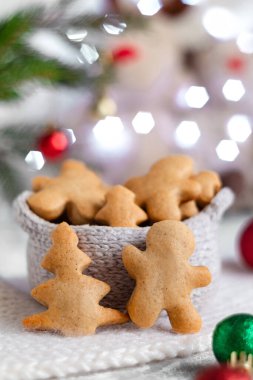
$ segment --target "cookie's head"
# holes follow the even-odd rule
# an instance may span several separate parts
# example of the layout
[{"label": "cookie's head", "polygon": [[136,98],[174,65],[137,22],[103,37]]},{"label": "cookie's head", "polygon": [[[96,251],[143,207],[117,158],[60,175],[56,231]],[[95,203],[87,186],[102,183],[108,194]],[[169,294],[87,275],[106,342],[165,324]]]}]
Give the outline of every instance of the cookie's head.
[{"label": "cookie's head", "polygon": [[152,175],[161,176],[162,178],[167,177],[171,179],[171,180],[187,178],[188,177],[193,174],[193,165],[194,167],[193,161],[190,157],[183,155],[175,155],[173,156],[169,156],[164,158],[160,160],[151,167],[150,173],[152,173]]},{"label": "cookie's head", "polygon": [[170,220],[166,220],[154,224],[150,229],[147,235],[147,248],[159,252],[159,254],[168,255],[182,256],[186,259],[190,257],[194,251],[195,247],[195,239],[193,234],[191,230],[182,222]]}]

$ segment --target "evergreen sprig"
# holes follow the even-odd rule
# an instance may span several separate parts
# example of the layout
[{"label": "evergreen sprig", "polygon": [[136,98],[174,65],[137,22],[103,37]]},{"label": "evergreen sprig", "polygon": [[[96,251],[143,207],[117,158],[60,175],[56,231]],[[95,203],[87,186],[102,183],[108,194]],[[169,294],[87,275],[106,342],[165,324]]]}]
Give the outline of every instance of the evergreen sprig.
[{"label": "evergreen sprig", "polygon": [[[22,11],[5,20],[0,21],[0,101],[10,101],[21,97],[23,85],[34,80],[43,84],[84,85],[85,88],[90,87],[95,99],[99,98],[107,86],[115,77],[115,67],[107,56],[107,52],[100,54],[100,58],[94,65],[96,69],[89,70],[89,65],[83,65],[81,69],[67,66],[56,59],[49,59],[31,47],[28,42],[30,37],[37,28],[53,29],[66,44],[74,45],[77,50],[81,48],[82,41],[70,41],[66,33],[70,29],[88,30],[88,35],[99,32],[106,33],[103,24],[113,22],[117,25],[117,16],[109,15],[101,17],[90,15],[80,16],[72,18],[64,17],[64,9],[62,5],[57,12],[49,17],[42,10]],[[39,134],[40,126],[17,126],[6,126],[6,128],[0,128],[0,188],[11,201],[22,189],[26,176],[22,175],[22,161],[25,168],[24,158],[29,151],[34,148]],[[125,14],[124,19],[128,27],[142,27],[142,18],[129,17]],[[65,0],[66,5],[72,0]],[[16,167],[17,161],[21,166]]]},{"label": "evergreen sprig", "polygon": [[5,101],[13,99],[20,96],[20,86],[28,81],[35,80],[45,83],[70,85],[79,84],[85,79],[85,74],[84,70],[80,70],[66,65],[55,59],[48,59],[40,53],[34,50],[28,45],[27,38],[36,28],[37,12],[22,13],[24,12],[15,15],[9,19],[0,22],[0,99]]},{"label": "evergreen sprig", "polygon": [[10,162],[10,160],[6,160],[2,159],[1,161],[0,159],[0,192],[2,192],[5,196],[8,201],[12,202],[15,197],[24,189],[24,186],[22,182],[22,174],[15,168],[14,161]]},{"label": "evergreen sprig", "polygon": [[[4,194],[7,200],[12,201],[25,187],[25,181],[26,177],[23,172],[26,166],[24,160],[26,155],[31,149],[36,148],[36,143],[40,130],[40,126],[29,126],[23,125],[15,126],[11,125],[0,129],[0,193]],[[23,170],[19,171],[21,167]]]},{"label": "evergreen sprig", "polygon": [[20,155],[24,157],[31,149],[35,148],[37,139],[40,134],[41,126],[38,125],[36,126],[18,125],[20,126],[8,126],[0,129],[0,163],[2,158],[11,152],[15,155],[20,156]]}]

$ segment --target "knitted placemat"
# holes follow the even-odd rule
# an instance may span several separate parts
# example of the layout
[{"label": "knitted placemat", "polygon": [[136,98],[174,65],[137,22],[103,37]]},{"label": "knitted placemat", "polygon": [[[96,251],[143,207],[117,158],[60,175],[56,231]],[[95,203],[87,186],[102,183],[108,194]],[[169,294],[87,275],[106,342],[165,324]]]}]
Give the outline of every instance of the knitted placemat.
[{"label": "knitted placemat", "polygon": [[39,311],[43,309],[27,295],[15,289],[10,285],[0,281],[0,380],[30,380],[76,375],[109,369],[130,366],[168,358],[174,358],[180,356],[189,356],[195,353],[210,349],[211,334],[217,322],[230,314],[242,312],[253,313],[253,303],[249,302],[253,297],[252,277],[253,273],[243,269],[232,262],[225,265],[217,295],[203,312],[203,328],[200,333],[192,335],[181,335],[170,332],[170,326],[166,317],[161,317],[153,328],[144,330],[136,328],[133,324],[129,323],[125,325],[98,329],[94,336],[75,338],[66,338],[48,333],[33,333],[24,331],[21,324],[22,317]]}]

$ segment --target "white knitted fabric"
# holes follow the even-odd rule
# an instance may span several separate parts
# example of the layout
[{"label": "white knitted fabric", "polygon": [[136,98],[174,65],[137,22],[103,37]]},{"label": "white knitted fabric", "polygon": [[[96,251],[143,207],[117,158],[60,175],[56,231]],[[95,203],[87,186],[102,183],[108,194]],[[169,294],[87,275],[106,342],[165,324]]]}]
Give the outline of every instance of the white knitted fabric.
[{"label": "white knitted fabric", "polygon": [[[234,272],[223,274],[220,284],[215,277],[216,286],[220,285],[218,293],[201,312],[203,319],[203,328],[200,333],[192,335],[183,335],[175,334],[170,331],[170,325],[167,317],[160,317],[155,326],[145,330],[139,329],[131,323],[124,325],[99,328],[94,336],[75,338],[65,338],[58,335],[42,332],[33,333],[25,331],[22,327],[21,320],[26,316],[45,309],[38,304],[27,294],[22,293],[0,280],[0,380],[25,380],[46,379],[54,377],[61,378],[68,376],[74,376],[97,371],[146,363],[151,361],[190,355],[210,348],[210,339],[212,331],[216,322],[228,314],[236,312],[253,312],[253,305],[247,302],[253,297],[252,278],[252,273],[247,273],[243,276]],[[208,207],[196,217],[185,222],[193,229],[197,242],[197,247],[193,264],[207,265],[213,268],[213,274],[217,274],[219,260],[217,255],[215,234],[217,223],[224,211],[232,201],[233,196],[230,190],[224,188]],[[112,262],[119,260],[117,253],[122,244],[135,242],[137,246],[142,246],[138,238],[144,239],[147,229],[135,229],[138,239],[129,229],[116,229],[101,227],[80,226],[75,228],[81,241],[80,247],[95,247],[92,253],[92,257],[96,265],[100,250],[102,248],[102,261],[105,266],[108,260]],[[50,245],[49,236],[54,225],[43,221],[37,217],[25,206],[26,194],[19,197],[15,205],[17,217],[20,223],[30,235],[30,247],[35,248],[35,253],[44,254],[44,248],[48,249]],[[100,273],[95,271],[93,276],[98,277]],[[105,248],[105,240],[107,244],[107,252]],[[94,240],[97,233],[99,238]],[[246,310],[244,305],[249,305]],[[111,273],[107,279],[109,282]]]},{"label": "white knitted fabric", "polygon": [[253,303],[248,301],[253,299],[252,271],[243,270],[235,264],[224,267],[217,295],[202,313],[203,321],[203,328],[200,333],[192,335],[181,335],[171,333],[168,318],[160,318],[154,327],[144,330],[136,328],[132,323],[124,325],[98,329],[96,335],[78,338],[67,338],[47,333],[35,333],[27,332],[22,329],[21,321],[23,317],[41,310],[40,306],[32,300],[30,296],[19,291],[0,281],[0,380],[27,380],[44,379],[78,375],[108,369],[131,366],[167,358],[174,358],[178,356],[189,356],[195,353],[210,349],[211,335],[216,323],[230,314],[244,312],[253,314]]},{"label": "white knitted fabric", "polygon": [[[102,300],[101,304],[107,306],[124,310],[134,286],[134,282],[128,275],[123,265],[121,257],[122,249],[126,244],[132,244],[141,249],[145,249],[145,243],[146,235],[150,227],[140,228],[131,228],[96,226],[83,225],[83,226],[73,226],[79,237],[79,247],[90,256],[93,262],[86,271],[87,274],[106,282],[111,286],[111,292]],[[192,297],[194,305],[199,309],[209,297],[211,291],[215,290],[220,269],[220,259],[217,248],[216,233],[219,221],[225,210],[229,207],[233,200],[233,196],[232,191],[224,187],[216,196],[208,206],[196,216],[185,221],[195,235],[196,247],[194,254],[191,256],[190,261],[193,265],[204,265],[208,267],[212,275],[212,283],[207,287],[194,290]],[[29,280],[32,288],[53,276],[40,267],[40,263],[43,257],[51,245],[51,232],[55,228],[55,224],[47,222],[36,215],[30,210],[26,202],[27,197],[32,193],[26,192],[18,197],[14,204],[17,220],[20,225],[29,235],[28,247],[27,252]]]}]

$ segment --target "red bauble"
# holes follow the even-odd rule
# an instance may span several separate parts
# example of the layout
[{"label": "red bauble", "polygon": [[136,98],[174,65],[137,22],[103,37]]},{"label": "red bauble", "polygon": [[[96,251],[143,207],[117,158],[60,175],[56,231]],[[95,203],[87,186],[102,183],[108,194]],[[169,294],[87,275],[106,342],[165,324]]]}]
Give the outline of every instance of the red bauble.
[{"label": "red bauble", "polygon": [[239,73],[243,71],[245,67],[245,60],[243,58],[239,57],[230,57],[227,61],[227,63],[226,63],[229,70]]},{"label": "red bauble", "polygon": [[38,148],[44,156],[45,158],[53,160],[58,158],[68,149],[69,145],[69,141],[67,137],[62,130],[55,130],[47,133],[41,136],[38,141]]},{"label": "red bauble", "polygon": [[206,369],[201,372],[196,378],[196,380],[249,380],[252,378],[251,377],[248,372],[244,369],[240,368],[233,368],[225,366],[214,366]]},{"label": "red bauble", "polygon": [[139,52],[135,46],[131,45],[121,45],[123,46],[119,46],[112,50],[112,57],[114,62],[117,63],[126,62],[130,62],[138,58],[139,56]]},{"label": "red bauble", "polygon": [[242,257],[249,267],[253,268],[253,221],[250,221],[243,230],[240,237],[239,241],[240,251]]},{"label": "red bauble", "polygon": [[163,0],[162,3],[163,3],[162,12],[167,15],[171,17],[177,16],[181,15],[184,11],[190,8],[190,7],[181,0]]}]

